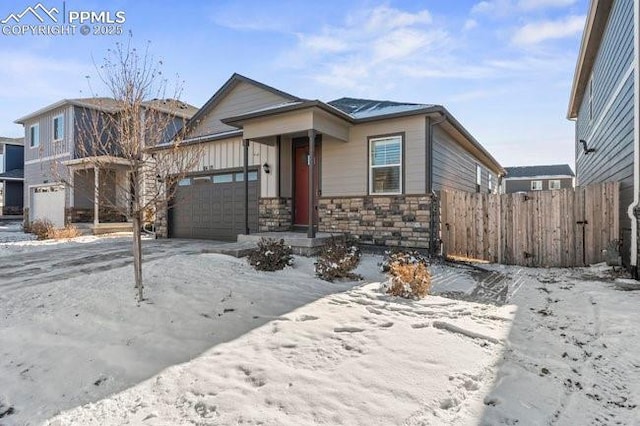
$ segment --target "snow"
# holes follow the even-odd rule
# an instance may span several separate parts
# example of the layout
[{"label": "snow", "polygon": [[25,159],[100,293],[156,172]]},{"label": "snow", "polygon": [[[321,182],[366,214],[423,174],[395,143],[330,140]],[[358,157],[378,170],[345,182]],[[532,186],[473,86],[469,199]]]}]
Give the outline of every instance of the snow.
[{"label": "snow", "polygon": [[10,253],[0,258],[0,268],[5,274],[0,282],[0,416],[10,406],[14,411],[0,419],[0,424],[101,425],[263,424],[268,425],[335,424],[355,425],[580,424],[640,424],[637,397],[640,386],[639,292],[618,290],[610,268],[536,269],[491,265],[475,268],[446,264],[432,265],[434,295],[418,301],[389,297],[380,290],[384,277],[378,270],[379,256],[364,255],[358,272],[364,281],[328,283],[313,277],[313,260],[296,256],[293,267],[274,273],[256,272],[242,259],[203,253],[194,241],[145,241],[145,290],[148,301],[138,306],[134,301],[132,272],[126,257],[131,243],[125,237],[44,245],[8,244]]}]

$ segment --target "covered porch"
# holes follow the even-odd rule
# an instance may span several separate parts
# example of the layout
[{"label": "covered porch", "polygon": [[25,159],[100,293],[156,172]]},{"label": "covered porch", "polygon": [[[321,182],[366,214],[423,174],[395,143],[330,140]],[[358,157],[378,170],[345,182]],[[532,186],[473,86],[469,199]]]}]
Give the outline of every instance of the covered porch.
[{"label": "covered porch", "polygon": [[[267,235],[276,238],[273,234],[284,231],[289,239],[294,238],[297,246],[313,249],[316,245],[308,241],[300,243],[300,237],[317,240],[320,246],[329,235],[318,235],[318,201],[322,193],[322,157],[323,145],[329,143],[347,143],[349,139],[350,117],[339,111],[317,101],[303,101],[280,105],[222,120],[227,124],[243,129],[243,171],[247,174],[250,163],[249,142],[275,146],[276,157],[272,165],[266,162],[260,166],[263,174],[272,174],[276,187],[267,198],[262,196],[259,201],[259,232],[258,237]],[[249,227],[246,222],[244,236],[237,237],[240,242],[248,239]],[[246,183],[244,205],[248,210],[248,189]]]},{"label": "covered porch", "polygon": [[74,225],[82,230],[86,230],[94,234],[100,234],[123,231],[130,231],[132,226],[129,220],[131,209],[131,190],[130,161],[121,158],[101,156],[99,160],[94,161],[95,157],[75,159],[65,162],[69,172],[70,188],[69,206],[66,210],[66,222]]}]

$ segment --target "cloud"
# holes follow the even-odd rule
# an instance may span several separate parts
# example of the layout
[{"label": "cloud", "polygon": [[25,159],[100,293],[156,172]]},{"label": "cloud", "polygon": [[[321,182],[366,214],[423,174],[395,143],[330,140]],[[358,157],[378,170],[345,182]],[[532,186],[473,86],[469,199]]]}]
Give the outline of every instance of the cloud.
[{"label": "cloud", "polygon": [[473,14],[479,14],[497,16],[502,17],[507,15],[511,13],[514,9],[514,4],[509,0],[485,0],[477,3],[472,7],[471,12]]},{"label": "cloud", "polygon": [[549,8],[560,8],[569,6],[575,4],[577,0],[519,0],[518,5],[519,8],[526,11],[538,9]]},{"label": "cloud", "polygon": [[512,42],[516,45],[522,46],[539,44],[547,40],[566,38],[582,32],[586,17],[583,15],[572,15],[560,20],[552,20],[530,23],[525,25],[516,31],[512,38]]},{"label": "cloud", "polygon": [[473,19],[467,19],[464,24],[463,29],[464,31],[468,31],[473,29],[477,27],[478,25],[477,21]]}]

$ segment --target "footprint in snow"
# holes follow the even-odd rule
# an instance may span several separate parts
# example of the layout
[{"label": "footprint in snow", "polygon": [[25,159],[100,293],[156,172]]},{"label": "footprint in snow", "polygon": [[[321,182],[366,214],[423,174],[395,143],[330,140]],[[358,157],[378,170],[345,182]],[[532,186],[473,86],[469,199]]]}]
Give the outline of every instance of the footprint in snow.
[{"label": "footprint in snow", "polygon": [[352,333],[363,332],[364,330],[365,329],[354,327],[336,327],[335,329],[334,327],[334,332],[339,333]]}]

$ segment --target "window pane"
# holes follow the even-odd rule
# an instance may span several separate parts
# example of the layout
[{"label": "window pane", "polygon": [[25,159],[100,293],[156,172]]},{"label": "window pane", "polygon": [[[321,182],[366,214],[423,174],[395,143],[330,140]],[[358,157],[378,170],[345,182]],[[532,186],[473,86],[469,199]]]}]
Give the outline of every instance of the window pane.
[{"label": "window pane", "polygon": [[59,140],[63,138],[64,130],[64,121],[62,117],[56,117],[58,118],[54,118],[54,140]]},{"label": "window pane", "polygon": [[39,125],[35,125],[30,128],[30,146],[35,147],[39,145]]},{"label": "window pane", "polygon": [[[258,172],[256,171],[249,171],[248,174],[248,180],[251,181],[257,181],[258,179]],[[240,182],[244,181],[244,176],[243,172],[241,172],[235,174],[235,180],[236,182]]]},{"label": "window pane", "polygon": [[184,178],[186,179],[182,179],[178,182],[178,186],[189,186],[191,183],[191,179],[189,178]]},{"label": "window pane", "polygon": [[385,165],[400,164],[401,160],[401,141],[400,137],[394,137],[394,138],[375,140],[371,140],[371,165],[376,166]]},{"label": "window pane", "polygon": [[393,167],[380,167],[372,169],[372,193],[400,193],[400,167],[395,166]]},{"label": "window pane", "polygon": [[222,175],[217,175],[213,176],[213,182],[216,183],[228,183],[233,181],[233,175],[231,174],[224,174]]}]

